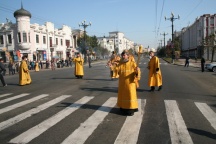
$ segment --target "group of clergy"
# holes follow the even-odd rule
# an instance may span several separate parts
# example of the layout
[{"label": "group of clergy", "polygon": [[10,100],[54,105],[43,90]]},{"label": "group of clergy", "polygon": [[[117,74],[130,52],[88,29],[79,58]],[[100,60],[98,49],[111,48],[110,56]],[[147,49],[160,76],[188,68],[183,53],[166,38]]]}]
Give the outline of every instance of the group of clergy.
[{"label": "group of clergy", "polygon": [[[117,105],[120,109],[120,110],[123,115],[130,116],[134,115],[134,113],[138,111],[138,104],[137,95],[136,91],[139,86],[138,80],[139,81],[141,77],[141,72],[139,67],[138,67],[140,54],[139,52],[138,57],[137,64],[132,54],[130,54],[128,50],[124,50],[121,54],[121,57],[119,56],[113,51],[111,56],[110,59],[107,64],[110,68],[110,76],[112,80],[114,79],[118,79],[118,94]],[[162,88],[162,79],[159,61],[159,58],[155,56],[153,51],[149,51],[149,56],[151,57],[147,67],[149,70],[149,77],[148,84],[151,89],[150,90],[152,93],[157,85],[159,92]],[[22,61],[20,66],[19,77],[19,84],[22,85],[30,84],[32,82],[31,79],[28,68],[27,63],[27,57],[23,56]],[[84,66],[84,60],[81,56],[79,52],[74,59],[73,57],[73,62],[75,63],[74,74],[78,79],[82,79],[84,75],[83,64]]]},{"label": "group of clergy", "polygon": [[[117,105],[120,109],[121,113],[124,115],[131,116],[135,114],[133,113],[138,111],[138,105],[136,89],[140,86],[139,85],[138,81],[140,80],[141,76],[141,72],[139,67],[138,67],[140,55],[139,51],[138,56],[137,64],[132,54],[130,54],[128,50],[124,50],[121,54],[121,58],[113,52],[111,57],[107,64],[110,68],[110,73],[111,79],[117,78],[119,79],[118,88],[118,94]],[[159,87],[158,90],[159,92],[162,88],[162,79],[159,61],[158,57],[155,56],[153,51],[149,51],[149,56],[151,57],[147,67],[149,70],[149,79],[148,84],[151,89],[149,90],[152,92],[154,91],[156,86]]]}]

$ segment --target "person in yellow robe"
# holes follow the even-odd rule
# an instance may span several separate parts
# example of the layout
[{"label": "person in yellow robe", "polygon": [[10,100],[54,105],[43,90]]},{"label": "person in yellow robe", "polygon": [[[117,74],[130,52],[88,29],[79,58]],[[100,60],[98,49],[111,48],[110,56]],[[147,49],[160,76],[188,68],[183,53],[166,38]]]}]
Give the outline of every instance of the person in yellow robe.
[{"label": "person in yellow robe", "polygon": [[121,55],[122,57],[122,58],[117,68],[118,74],[119,74],[118,93],[117,105],[120,109],[123,115],[131,116],[135,114],[133,113],[138,111],[138,103],[136,89],[135,77],[139,75],[140,71],[139,67],[137,67],[137,65],[135,62],[135,61],[130,60],[129,55],[130,54],[126,51],[123,51]]},{"label": "person in yellow robe", "polygon": [[160,67],[159,58],[155,56],[153,51],[151,51],[150,50],[149,55],[151,58],[148,65],[149,73],[149,79],[148,83],[149,87],[151,87],[150,91],[153,92],[155,90],[155,86],[159,87],[158,90],[159,92],[162,88],[162,78],[161,71]]},{"label": "person in yellow robe", "polygon": [[121,58],[119,57],[121,56],[116,55],[115,51],[113,51],[111,56],[110,59],[107,64],[110,68],[110,75],[112,80],[115,79],[117,79],[119,76],[117,71],[117,67]]},{"label": "person in yellow robe", "polygon": [[35,72],[38,72],[39,70],[39,64],[37,60],[35,63]]},{"label": "person in yellow robe", "polygon": [[76,58],[73,58],[73,62],[75,63],[74,75],[79,79],[80,77],[82,79],[84,75],[84,71],[83,67],[84,63],[84,59],[82,57],[81,59],[80,53],[78,53]]},{"label": "person in yellow robe", "polygon": [[27,62],[27,57],[25,56],[23,56],[22,59],[19,69],[19,85],[22,85],[20,86],[31,84],[32,81],[31,78],[28,67]]}]

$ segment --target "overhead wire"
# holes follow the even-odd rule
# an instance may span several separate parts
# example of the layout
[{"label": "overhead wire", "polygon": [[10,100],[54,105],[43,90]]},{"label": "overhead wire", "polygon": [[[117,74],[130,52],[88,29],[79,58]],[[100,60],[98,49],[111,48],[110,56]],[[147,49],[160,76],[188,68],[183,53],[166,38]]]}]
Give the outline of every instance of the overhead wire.
[{"label": "overhead wire", "polygon": [[[7,12],[13,14],[17,9],[9,7],[10,6],[4,6],[0,5],[0,11],[2,11]],[[45,18],[41,18],[43,17],[38,16],[33,13],[32,16],[32,18],[31,19],[36,21],[34,22],[42,23],[40,22],[45,22],[48,20]],[[49,21],[51,21],[56,25],[60,27],[64,24],[61,24],[52,20]]]}]

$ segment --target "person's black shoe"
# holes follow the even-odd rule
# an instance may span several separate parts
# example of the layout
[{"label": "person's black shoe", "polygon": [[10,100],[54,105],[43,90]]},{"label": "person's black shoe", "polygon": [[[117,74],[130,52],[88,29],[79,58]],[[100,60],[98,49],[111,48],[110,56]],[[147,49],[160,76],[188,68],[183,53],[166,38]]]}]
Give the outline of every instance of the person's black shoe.
[{"label": "person's black shoe", "polygon": [[151,86],[150,92],[154,92],[155,88],[154,86]]},{"label": "person's black shoe", "polygon": [[159,86],[158,90],[159,92],[162,88],[162,86]]},{"label": "person's black shoe", "polygon": [[6,84],[2,87],[6,87],[8,85]]},{"label": "person's black shoe", "polygon": [[134,114],[134,112],[132,112],[127,115],[128,116],[133,116]]}]

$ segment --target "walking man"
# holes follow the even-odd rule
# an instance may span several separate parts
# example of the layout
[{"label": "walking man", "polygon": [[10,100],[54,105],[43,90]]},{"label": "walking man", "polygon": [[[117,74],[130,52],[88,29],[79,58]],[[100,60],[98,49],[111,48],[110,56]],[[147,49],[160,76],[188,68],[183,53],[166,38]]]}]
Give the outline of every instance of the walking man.
[{"label": "walking man", "polygon": [[150,51],[149,54],[151,58],[148,65],[149,73],[149,79],[148,83],[149,87],[151,87],[150,91],[153,92],[155,90],[155,86],[156,86],[160,87],[158,89],[159,92],[162,88],[162,77],[160,68],[159,59],[158,57],[154,56],[154,52],[152,51]]},{"label": "walking man", "polygon": [[7,71],[6,70],[5,67],[3,63],[3,59],[1,57],[0,60],[0,79],[4,88],[6,86],[8,85],[6,84],[3,76],[3,72]]},{"label": "walking man", "polygon": [[203,56],[201,59],[201,68],[202,72],[204,72],[205,60]]},{"label": "walking man", "polygon": [[189,64],[189,59],[190,59],[187,55],[185,62],[185,66],[184,67],[188,66],[187,67],[190,65]]}]

